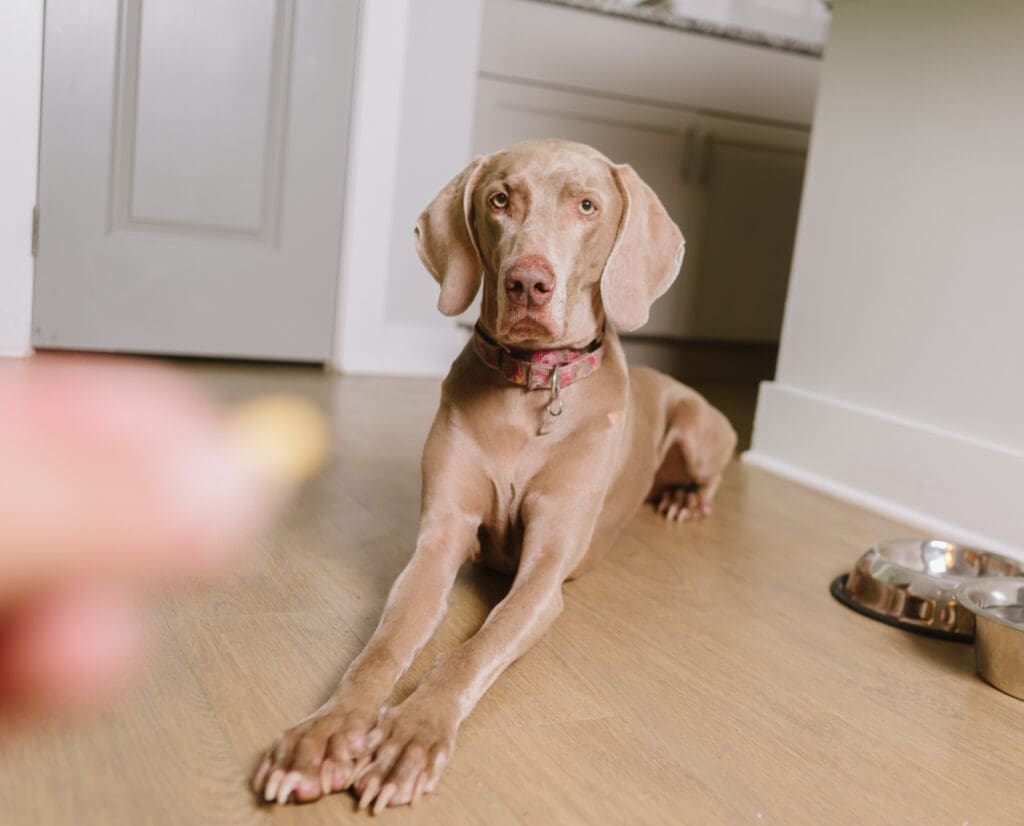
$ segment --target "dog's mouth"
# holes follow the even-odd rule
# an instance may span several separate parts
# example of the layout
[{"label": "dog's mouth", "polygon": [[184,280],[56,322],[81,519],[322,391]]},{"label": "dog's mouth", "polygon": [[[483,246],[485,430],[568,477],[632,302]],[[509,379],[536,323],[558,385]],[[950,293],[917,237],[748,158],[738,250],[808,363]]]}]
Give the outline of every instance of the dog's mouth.
[{"label": "dog's mouth", "polygon": [[557,338],[559,334],[556,326],[547,313],[533,309],[525,308],[511,307],[504,314],[496,329],[497,337],[503,342],[509,344],[519,344],[525,342],[543,342]]}]

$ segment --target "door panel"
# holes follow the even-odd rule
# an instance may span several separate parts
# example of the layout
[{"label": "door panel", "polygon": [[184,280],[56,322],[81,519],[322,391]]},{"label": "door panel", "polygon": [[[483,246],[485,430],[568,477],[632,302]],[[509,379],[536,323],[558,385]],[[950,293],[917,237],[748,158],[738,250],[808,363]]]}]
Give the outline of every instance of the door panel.
[{"label": "door panel", "polygon": [[34,314],[35,346],[320,361],[329,358],[332,346],[343,189],[358,6],[356,0],[50,0],[47,7],[40,173],[40,231]]},{"label": "door panel", "polygon": [[[220,228],[258,234],[262,227],[264,214],[277,208],[278,162],[287,104],[287,87],[280,88],[290,62],[290,30],[295,5],[253,0],[146,0],[142,14],[130,15],[119,74],[123,92],[117,118],[120,137],[116,174],[124,178],[124,187],[118,190],[118,209],[130,222],[183,227]],[[202,94],[184,93],[179,90],[202,90]]]}]

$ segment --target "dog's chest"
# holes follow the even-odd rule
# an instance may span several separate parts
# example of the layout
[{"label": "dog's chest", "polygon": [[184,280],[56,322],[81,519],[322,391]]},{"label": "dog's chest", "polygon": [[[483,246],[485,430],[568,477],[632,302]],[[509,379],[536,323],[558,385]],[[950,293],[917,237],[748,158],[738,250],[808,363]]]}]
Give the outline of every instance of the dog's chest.
[{"label": "dog's chest", "polygon": [[525,522],[523,503],[533,489],[534,480],[543,470],[550,455],[536,444],[538,437],[528,434],[508,434],[502,439],[505,449],[495,454],[488,470],[490,486],[490,505],[480,528],[480,561],[489,567],[511,574],[517,569],[521,551]]},{"label": "dog's chest", "polygon": [[[531,521],[541,510],[550,511],[573,507],[575,491],[580,490],[582,478],[592,481],[595,475],[601,476],[605,464],[603,455],[611,446],[592,423],[580,429],[567,420],[555,423],[553,431],[540,435],[517,426],[496,434],[487,464],[490,502],[479,533],[481,563],[510,575],[517,570],[522,551],[523,539]],[[588,434],[598,438],[583,438]]]},{"label": "dog's chest", "polygon": [[487,567],[511,575],[518,569],[522,549],[523,525],[521,521],[507,521],[499,518],[486,521],[481,527],[479,533],[479,561]]}]

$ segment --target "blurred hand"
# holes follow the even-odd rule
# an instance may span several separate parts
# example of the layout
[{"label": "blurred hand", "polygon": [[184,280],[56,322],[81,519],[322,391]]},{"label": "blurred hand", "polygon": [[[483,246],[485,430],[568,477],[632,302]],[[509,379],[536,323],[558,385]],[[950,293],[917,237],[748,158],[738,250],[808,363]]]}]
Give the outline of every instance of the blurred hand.
[{"label": "blurred hand", "polygon": [[127,366],[86,360],[44,359],[0,365],[0,720],[21,709],[41,710],[88,705],[108,697],[122,684],[138,655],[142,625],[134,599],[150,585],[213,577],[225,570],[248,540],[273,517],[289,485],[253,451],[252,438],[240,438],[237,427],[190,383],[169,370],[133,364]]}]

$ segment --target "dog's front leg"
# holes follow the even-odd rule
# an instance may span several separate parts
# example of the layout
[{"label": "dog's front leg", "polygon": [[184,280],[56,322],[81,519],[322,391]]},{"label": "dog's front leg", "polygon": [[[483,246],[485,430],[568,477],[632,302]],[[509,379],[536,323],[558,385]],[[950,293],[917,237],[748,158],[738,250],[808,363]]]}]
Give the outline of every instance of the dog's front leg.
[{"label": "dog's front leg", "polygon": [[562,610],[562,586],[575,564],[575,557],[562,546],[552,546],[562,535],[555,524],[532,532],[528,522],[519,571],[507,596],[495,607],[482,627],[471,639],[438,660],[416,691],[400,704],[386,710],[371,733],[369,747],[374,750],[374,759],[357,778],[354,785],[362,808],[372,803],[375,814],[389,805],[413,804],[423,791],[432,791],[453,749],[458,728],[496,678],[544,634]]},{"label": "dog's front leg", "polygon": [[347,788],[365,759],[367,736],[395,685],[444,617],[448,597],[458,571],[473,547],[479,520],[460,513],[427,511],[422,519],[417,546],[412,558],[393,585],[381,619],[365,649],[349,667],[332,697],[319,709],[292,728],[282,733],[263,759],[253,781],[255,791],[269,801],[286,802],[293,796],[304,801]]}]

